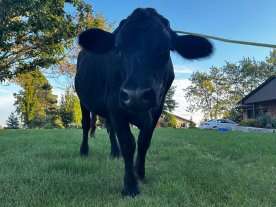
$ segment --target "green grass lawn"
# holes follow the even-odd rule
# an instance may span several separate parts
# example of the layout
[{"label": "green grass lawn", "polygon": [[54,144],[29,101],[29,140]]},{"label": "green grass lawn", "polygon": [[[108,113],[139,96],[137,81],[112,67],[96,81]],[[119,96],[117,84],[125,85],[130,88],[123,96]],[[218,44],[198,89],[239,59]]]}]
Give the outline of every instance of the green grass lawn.
[{"label": "green grass lawn", "polygon": [[51,207],[112,206],[196,206],[232,206],[237,207],[244,206],[249,207],[258,206],[276,206],[276,134],[253,134],[236,132],[222,133],[214,131],[177,129],[157,129],[154,135],[151,147],[147,156],[146,169],[146,180],[145,184],[139,183],[141,194],[134,199],[128,198],[122,198],[120,192],[122,187],[123,169],[122,159],[114,160],[109,158],[110,147],[106,132],[102,130],[97,130],[96,139],[90,139],[90,155],[86,158],[79,158],[79,146],[81,139],[81,130],[75,129],[68,129],[64,130],[0,130],[0,207],[34,206],[39,207],[47,206]]}]

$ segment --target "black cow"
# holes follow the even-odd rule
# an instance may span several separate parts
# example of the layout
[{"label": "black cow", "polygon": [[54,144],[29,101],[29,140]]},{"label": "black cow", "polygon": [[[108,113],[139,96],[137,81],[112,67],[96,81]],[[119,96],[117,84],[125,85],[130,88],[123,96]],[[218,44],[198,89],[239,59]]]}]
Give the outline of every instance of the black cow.
[{"label": "black cow", "polygon": [[[83,49],[79,55],[77,65],[77,71],[75,81],[76,90],[80,100],[83,118],[82,122],[83,130],[83,141],[80,150],[81,155],[88,155],[88,133],[90,126],[90,111],[94,117],[97,114],[107,119],[109,128],[111,144],[111,154],[115,156],[119,155],[119,148],[117,144],[118,139],[121,153],[124,159],[125,169],[123,195],[134,196],[139,193],[136,176],[140,179],[144,179],[145,175],[145,159],[147,151],[150,145],[152,135],[158,120],[161,114],[166,94],[174,79],[174,74],[173,67],[170,56],[170,51],[175,51],[183,57],[189,59],[194,59],[209,56],[212,52],[213,48],[209,41],[204,38],[190,35],[184,36],[178,36],[170,27],[168,20],[151,8],[142,9],[138,7],[132,14],[122,21],[116,30],[112,33],[107,32],[99,29],[90,29],[81,33],[79,37],[79,43]],[[140,130],[137,143],[138,147],[138,151],[136,161],[134,166],[134,155],[136,143],[130,129],[129,124],[136,125]]]}]

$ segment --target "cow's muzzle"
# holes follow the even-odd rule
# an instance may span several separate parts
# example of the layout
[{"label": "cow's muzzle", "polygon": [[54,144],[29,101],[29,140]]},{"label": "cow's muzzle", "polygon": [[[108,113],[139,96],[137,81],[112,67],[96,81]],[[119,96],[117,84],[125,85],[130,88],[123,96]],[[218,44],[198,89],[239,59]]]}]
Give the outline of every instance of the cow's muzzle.
[{"label": "cow's muzzle", "polygon": [[149,88],[145,89],[139,89],[133,90],[122,88],[120,91],[120,100],[121,106],[125,108],[130,111],[143,111],[155,106],[156,104],[156,95],[153,89]]}]

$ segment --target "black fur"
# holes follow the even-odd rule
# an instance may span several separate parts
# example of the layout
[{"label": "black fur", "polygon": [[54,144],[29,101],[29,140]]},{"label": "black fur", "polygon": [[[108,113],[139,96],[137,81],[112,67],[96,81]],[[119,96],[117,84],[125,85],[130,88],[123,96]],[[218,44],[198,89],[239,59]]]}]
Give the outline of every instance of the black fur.
[{"label": "black fur", "polygon": [[205,57],[209,55],[213,52],[213,47],[211,43],[206,39],[202,37],[191,35],[185,35],[181,36],[175,35],[174,38],[174,48],[181,56],[186,58],[189,59],[193,59]]},{"label": "black fur", "polygon": [[83,32],[79,35],[79,45],[83,47],[84,49],[89,50],[96,53],[104,53],[110,50],[114,45],[114,39],[113,35],[108,32],[95,28],[93,29],[89,29]]},{"label": "black fur", "polygon": [[[122,192],[123,195],[134,196],[139,193],[136,177],[143,180],[145,176],[145,166],[146,154],[151,142],[152,135],[158,120],[161,114],[166,94],[172,83],[174,78],[173,66],[170,57],[170,50],[175,50],[183,56],[187,58],[197,58],[207,56],[212,52],[211,45],[207,40],[198,37],[186,36],[186,38],[177,36],[170,28],[168,20],[160,15],[153,9],[136,9],[131,15],[121,22],[118,28],[112,34],[98,29],[92,29],[84,32],[80,35],[79,40],[80,45],[85,49],[80,52],[78,57],[76,78],[75,79],[75,87],[81,103],[83,118],[83,140],[80,151],[81,155],[88,155],[88,147],[87,136],[90,124],[89,113],[96,114],[106,118],[111,145],[111,155],[116,158],[121,154],[124,160],[125,166],[124,186]],[[134,155],[136,147],[136,143],[130,129],[130,124],[136,125],[140,130],[138,138],[137,157],[134,165]]]}]

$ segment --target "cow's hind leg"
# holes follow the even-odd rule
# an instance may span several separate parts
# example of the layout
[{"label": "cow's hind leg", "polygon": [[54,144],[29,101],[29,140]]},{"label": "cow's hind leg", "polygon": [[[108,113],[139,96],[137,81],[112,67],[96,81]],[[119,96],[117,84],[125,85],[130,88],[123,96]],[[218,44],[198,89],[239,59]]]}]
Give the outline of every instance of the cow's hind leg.
[{"label": "cow's hind leg", "polygon": [[136,161],[135,165],[135,169],[137,177],[141,180],[144,180],[145,176],[145,164],[146,154],[148,149],[150,145],[151,140],[154,128],[153,129],[141,130],[138,137],[138,149]]},{"label": "cow's hind leg", "polygon": [[120,156],[120,150],[118,145],[117,140],[114,129],[113,128],[109,120],[106,119],[105,121],[105,125],[108,133],[109,135],[110,140],[111,148],[110,156],[113,158],[119,158]]},{"label": "cow's hind leg", "polygon": [[82,123],[83,135],[82,142],[80,148],[80,155],[83,156],[87,156],[89,151],[88,140],[88,135],[90,127],[90,113],[81,103],[82,119]]},{"label": "cow's hind leg", "polygon": [[90,113],[90,137],[95,137],[96,126],[97,116],[96,114],[92,113]]},{"label": "cow's hind leg", "polygon": [[124,186],[122,193],[123,196],[129,196],[133,197],[139,194],[138,184],[134,172],[133,159],[136,146],[135,140],[130,130],[129,124],[123,119],[115,119],[111,122],[117,135],[120,146],[120,148],[124,161],[125,165]]}]

